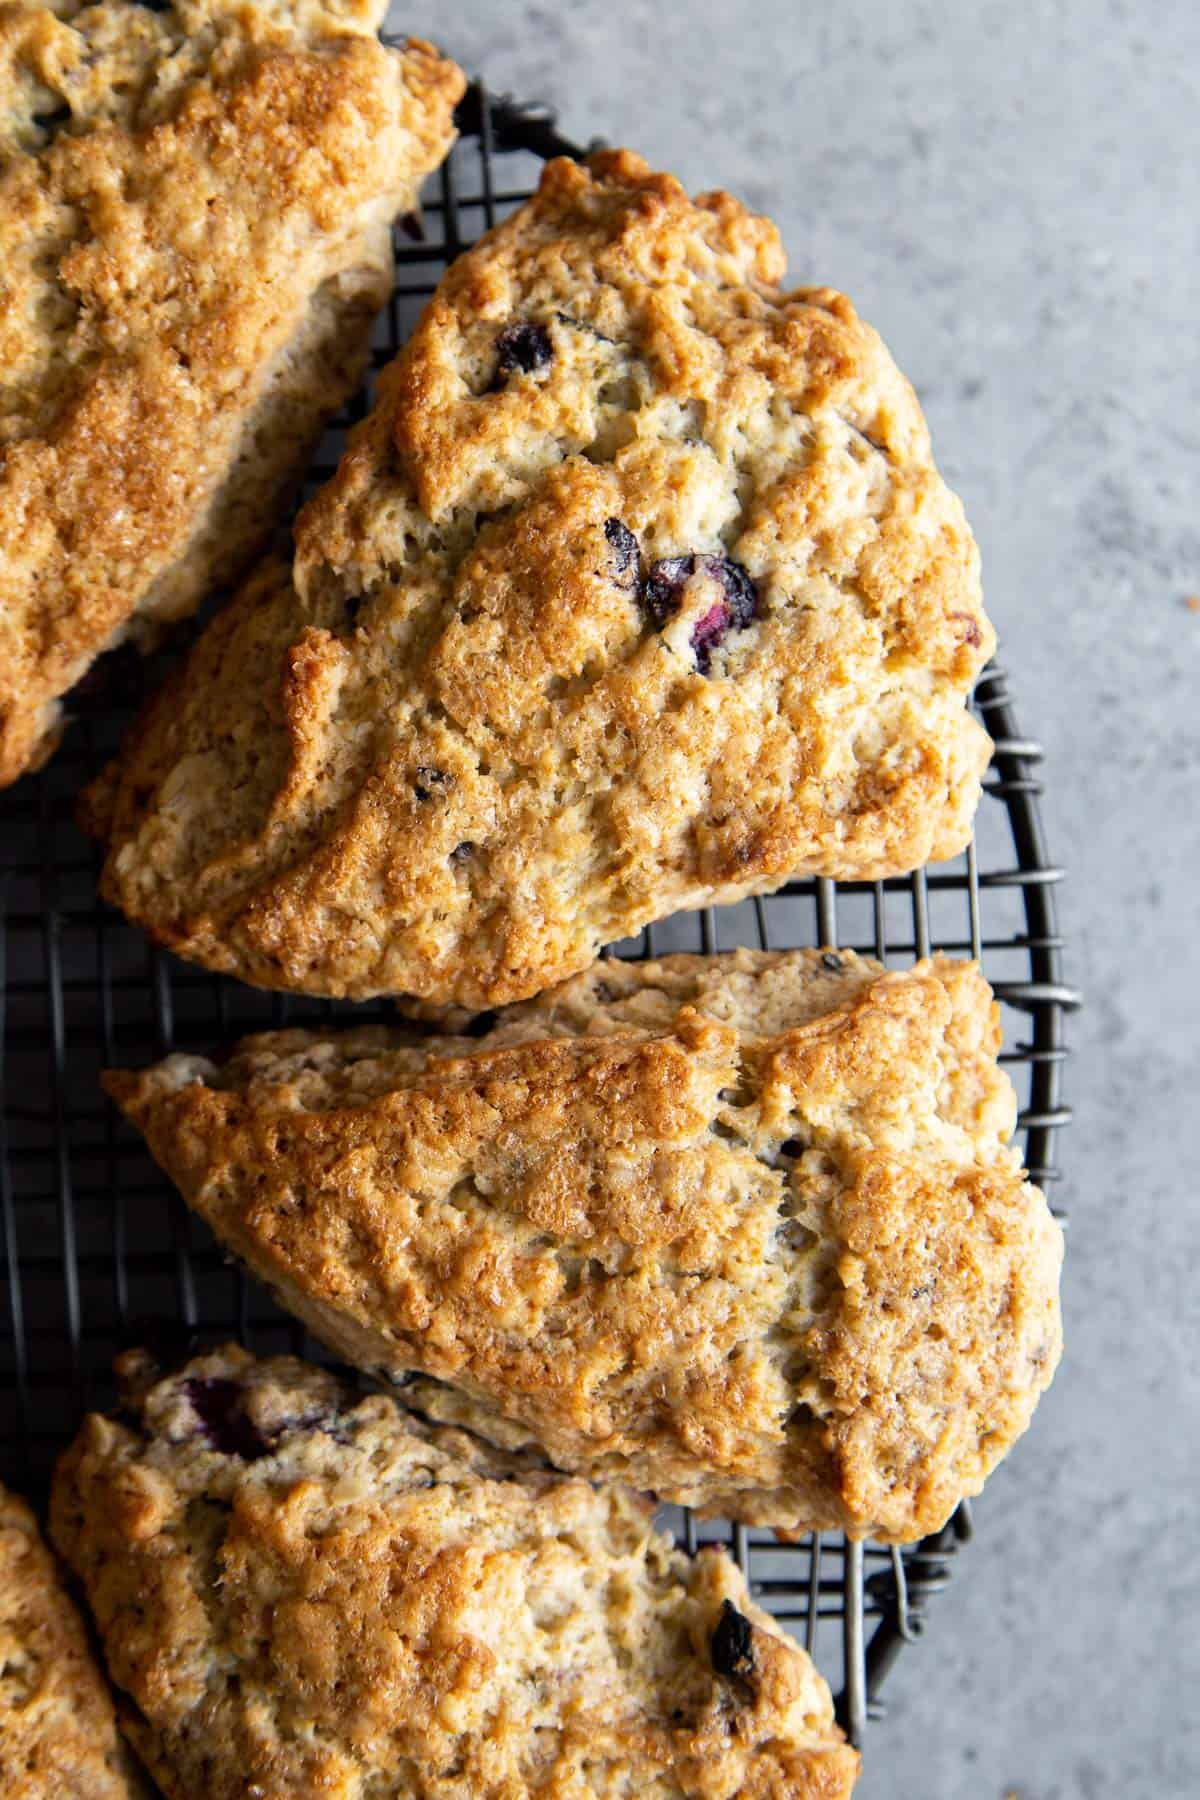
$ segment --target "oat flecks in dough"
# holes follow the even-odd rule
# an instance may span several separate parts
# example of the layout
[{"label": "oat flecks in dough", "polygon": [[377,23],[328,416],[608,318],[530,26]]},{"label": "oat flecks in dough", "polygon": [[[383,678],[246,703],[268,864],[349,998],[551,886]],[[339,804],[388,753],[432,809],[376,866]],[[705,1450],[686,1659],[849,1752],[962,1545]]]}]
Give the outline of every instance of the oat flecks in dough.
[{"label": "oat flecks in dough", "polygon": [[[652,1527],[649,1505],[626,1490],[559,1476],[485,1447],[459,1430],[426,1426],[381,1395],[358,1399],[325,1374],[287,1358],[258,1363],[231,1346],[167,1378],[129,1358],[124,1423],[92,1416],[58,1469],[52,1506],[55,1539],[84,1585],[115,1682],[132,1698],[126,1729],[173,1800],[311,1800],[531,1800],[548,1795],[675,1800],[845,1800],[859,1765],[835,1724],[829,1690],[803,1651],[750,1598],[741,1574],[722,1551],[686,1558]],[[246,1426],[269,1450],[250,1461],[213,1446],[192,1396],[217,1384],[234,1391]],[[737,1668],[723,1672],[727,1605],[744,1620]]]},{"label": "oat flecks in dough", "polygon": [[905,1541],[938,1529],[1023,1432],[1058,1360],[1061,1233],[1009,1144],[1016,1097],[997,1061],[998,1011],[977,968],[940,958],[891,975],[851,953],[742,953],[599,965],[535,1002],[511,1008],[478,1040],[372,1028],[337,1035],[291,1030],[249,1039],[225,1066],[179,1055],[144,1073],[109,1075],[106,1084],[192,1207],[309,1328],[349,1362],[391,1376],[422,1372],[405,1390],[416,1405],[508,1444],[535,1443],[561,1468],[611,1476],[707,1511],[789,1530],[820,1528]]},{"label": "oat flecks in dough", "polygon": [[145,1790],[120,1739],[107,1686],[93,1660],[83,1626],[28,1506],[0,1487],[0,1792],[6,1800],[144,1800]]},{"label": "oat flecks in dough", "polygon": [[322,425],[358,382],[367,362],[369,326],[391,287],[390,222],[448,150],[462,74],[421,41],[387,51],[375,36],[384,0],[184,0],[160,10],[123,0],[82,7],[73,0],[0,2],[0,786],[49,756],[61,730],[60,699],[104,647],[191,611],[208,591],[239,574],[261,546]]},{"label": "oat flecks in dough", "polygon": [[89,802],[90,825],[109,842],[105,893],[179,953],[266,987],[358,997],[387,992],[476,1007],[525,998],[588,964],[597,949],[672,911],[769,891],[795,873],[878,878],[960,851],[967,841],[989,743],[963,701],[992,646],[970,531],[934,466],[921,410],[878,338],[843,297],[823,288],[786,293],[776,228],[721,193],[696,200],[628,152],[548,166],[537,197],[451,268],[333,479],[301,516],[294,570],[270,569],[217,622]]}]

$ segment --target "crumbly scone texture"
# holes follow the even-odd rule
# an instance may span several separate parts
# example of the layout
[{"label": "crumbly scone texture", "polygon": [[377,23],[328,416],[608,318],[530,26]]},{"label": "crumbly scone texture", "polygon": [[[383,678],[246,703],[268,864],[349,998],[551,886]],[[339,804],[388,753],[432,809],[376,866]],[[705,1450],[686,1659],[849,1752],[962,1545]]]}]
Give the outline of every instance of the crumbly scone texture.
[{"label": "crumbly scone texture", "polygon": [[232,1345],[165,1378],[131,1358],[121,1420],[91,1416],[57,1472],[51,1509],[55,1541],[83,1581],[114,1680],[130,1700],[124,1726],[170,1800],[522,1800],[644,1795],[650,1800],[837,1800],[852,1790],[859,1761],[834,1724],[829,1689],[803,1651],[750,1600],[740,1571],[720,1550],[687,1558],[653,1528],[647,1503],[619,1487],[596,1488],[485,1447],[459,1430],[427,1426],[384,1396],[355,1397],[327,1374],[288,1358],[257,1362]]},{"label": "crumbly scone texture", "polygon": [[449,148],[462,74],[421,41],[386,50],[374,35],[386,0],[179,0],[158,10],[132,1],[0,0],[0,786],[49,755],[61,729],[60,698],[101,650],[126,633],[191,611],[207,591],[240,573],[269,533],[283,492],[300,473],[316,434],[363,374],[372,319],[391,289],[390,222]]},{"label": "crumbly scone texture", "polygon": [[82,1622],[64,1586],[59,1569],[41,1537],[33,1514],[24,1502],[0,1486],[0,1792],[6,1800],[144,1800],[145,1791],[119,1735],[107,1684],[93,1659]]},{"label": "crumbly scone texture", "polygon": [[958,502],[936,473],[921,409],[880,340],[839,293],[779,288],[785,264],[775,227],[722,192],[696,198],[627,151],[548,165],[536,197],[451,267],[331,481],[300,517],[294,568],[271,567],[221,616],[90,797],[89,822],[108,843],[106,895],[177,952],[262,986],[360,998],[381,992],[478,1007],[524,999],[587,965],[599,948],[672,911],[768,891],[795,873],[877,878],[954,854],[966,845],[990,742],[963,702],[994,641],[980,598],[977,552]]},{"label": "crumbly scone texture", "polygon": [[902,1542],[938,1529],[1023,1432],[1060,1356],[1060,1230],[1009,1144],[1016,1097],[997,1061],[997,1007],[976,967],[939,958],[895,974],[846,952],[739,953],[601,965],[536,1001],[511,1009],[478,1041],[365,1028],[338,1036],[292,1030],[250,1038],[224,1067],[185,1055],[105,1083],[190,1204],[293,1313],[350,1363],[408,1383],[409,1402],[511,1447],[535,1443],[558,1467],[613,1478],[713,1513],[787,1530],[830,1528]]}]

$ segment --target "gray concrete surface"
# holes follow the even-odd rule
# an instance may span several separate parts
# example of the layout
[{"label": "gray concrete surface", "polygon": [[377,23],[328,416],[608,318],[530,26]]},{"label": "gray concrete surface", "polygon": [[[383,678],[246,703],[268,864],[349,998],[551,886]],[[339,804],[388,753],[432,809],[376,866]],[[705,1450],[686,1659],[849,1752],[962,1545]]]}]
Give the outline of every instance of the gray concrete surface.
[{"label": "gray concrete surface", "polygon": [[1069,1359],[1033,1430],[978,1505],[978,1540],[889,1689],[890,1713],[869,1737],[863,1800],[1177,1800],[1200,1794],[1200,1535],[1196,1531],[1198,1341],[1196,1183],[1200,1128],[1196,1073],[1200,613],[1185,604],[1200,588],[1197,350],[1200,8],[1195,1],[981,0],[764,0],[742,9],[701,0],[576,0],[560,5],[458,0],[394,13],[503,87],[556,102],[569,131],[630,143],[695,186],[724,184],[780,220],[796,275],[841,285],[881,329],[926,401],[942,466],[963,495],[983,548],[988,592],[1025,727],[1047,743],[1051,848],[1072,871],[1063,899],[1072,977],[1088,991],[1068,1081],[1078,1121],[1060,1144],[1073,1220],[1067,1281]]}]

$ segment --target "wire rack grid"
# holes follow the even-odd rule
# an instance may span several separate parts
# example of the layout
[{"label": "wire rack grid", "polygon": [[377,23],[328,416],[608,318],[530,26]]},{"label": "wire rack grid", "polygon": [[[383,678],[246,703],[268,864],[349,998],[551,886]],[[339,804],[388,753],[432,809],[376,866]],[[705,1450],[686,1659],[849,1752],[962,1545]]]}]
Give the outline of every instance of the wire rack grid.
[{"label": "wire rack grid", "polygon": [[[108,1405],[111,1357],[151,1319],[169,1318],[208,1337],[232,1333],[263,1354],[285,1349],[322,1360],[320,1347],[226,1260],[104,1101],[96,1079],[104,1066],[136,1066],[176,1048],[201,1051],[272,1024],[387,1017],[389,1010],[267,995],[185,965],[159,951],[96,900],[97,853],[72,823],[77,792],[110,754],[158,668],[120,650],[102,661],[72,698],[77,720],[48,768],[0,797],[0,1229],[0,1479],[37,1492],[86,1405]],[[989,667],[973,701],[997,746],[973,846],[959,862],[876,884],[799,881],[767,899],[671,919],[614,950],[623,956],[750,946],[851,945],[899,967],[935,949],[981,958],[1006,1014],[1006,1061],[1019,1091],[1024,1152],[1034,1181],[1054,1184],[1053,1141],[1070,1114],[1059,1098],[1065,1015],[1076,999],[1062,981],[1053,892],[1062,872],[1048,863],[1037,810],[1039,748],[1018,731],[1002,671]],[[683,1542],[727,1541],[757,1597],[802,1638],[839,1691],[839,1714],[855,1742],[882,1708],[879,1690],[902,1645],[919,1635],[930,1598],[946,1581],[972,1526],[965,1504],[941,1533],[901,1552],[827,1534],[782,1547],[769,1534],[668,1512]],[[546,155],[581,153],[559,136],[548,110],[520,107],[474,84],[460,109],[461,139],[421,213],[397,228],[397,291],[377,330],[373,370],[390,360],[450,259],[527,194]],[[324,442],[311,481],[329,475],[345,432],[369,402],[361,395]]]}]

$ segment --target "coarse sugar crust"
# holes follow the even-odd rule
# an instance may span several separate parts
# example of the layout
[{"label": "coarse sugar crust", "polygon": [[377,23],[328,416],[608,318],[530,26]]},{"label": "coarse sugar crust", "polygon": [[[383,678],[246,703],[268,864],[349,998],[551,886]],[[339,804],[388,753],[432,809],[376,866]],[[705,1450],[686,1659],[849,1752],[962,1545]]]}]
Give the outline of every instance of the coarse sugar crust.
[{"label": "coarse sugar crust", "polygon": [[750,1599],[741,1573],[721,1550],[686,1558],[653,1528],[648,1503],[621,1487],[595,1487],[488,1448],[456,1429],[426,1425],[382,1395],[355,1397],[329,1375],[285,1357],[259,1363],[232,1345],[166,1377],[137,1356],[128,1358],[121,1418],[90,1417],[58,1468],[52,1503],[54,1538],[84,1584],[113,1678],[127,1700],[122,1722],[170,1800],[503,1800],[647,1795],[648,1800],[840,1800],[852,1790],[859,1762],[835,1725],[829,1690],[804,1652]]},{"label": "coarse sugar crust", "polygon": [[240,574],[265,541],[322,425],[357,383],[366,365],[371,321],[391,290],[390,223],[449,149],[462,73],[420,40],[389,50],[375,36],[384,0],[180,0],[159,10],[127,0],[0,1],[0,786],[48,757],[62,731],[61,698],[103,648],[191,611],[209,591]]},{"label": "coarse sugar crust", "polygon": [[82,1622],[66,1590],[61,1573],[41,1537],[35,1517],[23,1501],[0,1486],[0,1792],[6,1800],[145,1800],[145,1789],[118,1734],[112,1702],[103,1676],[94,1662]]},{"label": "coarse sugar crust", "polygon": [[88,799],[87,822],[108,843],[104,893],[172,950],[265,987],[361,998],[382,992],[478,1008],[526,998],[588,964],[599,947],[673,911],[770,891],[795,874],[875,879],[959,852],[968,840],[990,742],[963,703],[995,640],[982,608],[976,548],[958,503],[936,471],[918,402],[877,336],[843,296],[823,288],[781,290],[784,263],[775,227],[721,192],[696,198],[628,151],[548,164],[536,197],[452,265],[330,482],[300,516],[294,562],[269,565],[213,626]]},{"label": "coarse sugar crust", "polygon": [[296,1316],[347,1361],[406,1384],[409,1402],[507,1445],[535,1444],[554,1464],[754,1524],[908,1541],[938,1529],[1023,1433],[1059,1359],[1061,1232],[1010,1144],[1016,1096],[998,1063],[998,1010],[976,966],[939,957],[891,974],[849,952],[745,952],[599,964],[538,1000],[502,1012],[485,1035],[419,1038],[414,1030],[282,1031],[249,1038],[223,1066],[179,1054],[142,1073],[109,1073],[104,1082],[191,1206]]}]

